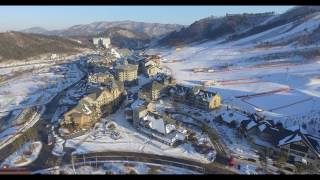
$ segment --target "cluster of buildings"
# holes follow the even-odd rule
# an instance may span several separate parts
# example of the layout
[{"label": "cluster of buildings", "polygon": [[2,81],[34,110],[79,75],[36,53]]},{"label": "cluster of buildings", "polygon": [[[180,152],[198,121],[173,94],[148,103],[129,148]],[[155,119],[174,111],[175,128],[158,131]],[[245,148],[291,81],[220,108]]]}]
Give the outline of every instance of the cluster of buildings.
[{"label": "cluster of buildings", "polygon": [[211,110],[220,107],[221,103],[221,96],[217,93],[204,90],[201,86],[190,87],[179,85],[177,85],[169,89],[170,96],[171,95],[175,101],[179,102],[205,110]]},{"label": "cluster of buildings", "polygon": [[137,100],[131,104],[131,106],[126,108],[126,118],[133,122],[134,127],[138,129],[139,131],[152,137],[166,144],[171,145],[185,140],[187,136],[187,129],[182,126],[177,120],[170,117],[170,116],[161,114],[156,111],[155,105],[160,98],[169,97],[173,101],[174,101],[199,108],[203,110],[211,110],[219,107],[221,102],[221,98],[218,94],[201,89],[196,89],[181,85],[176,84],[176,80],[172,77],[164,73],[158,73],[154,77],[152,81],[142,86],[139,90]]},{"label": "cluster of buildings", "polygon": [[121,73],[117,71],[113,73],[112,68],[114,66],[104,65],[103,61],[110,61],[106,58],[101,60],[93,60],[89,62],[89,65],[93,67],[88,75],[87,80],[89,87],[86,91],[86,95],[81,99],[79,101],[77,105],[65,113],[63,117],[63,121],[61,121],[60,126],[61,127],[68,130],[68,133],[64,133],[65,137],[71,136],[75,134],[80,132],[84,132],[88,130],[98,121],[102,118],[116,111],[120,106],[126,97],[127,93],[125,87],[125,83],[127,79],[121,79],[117,78],[119,73]]},{"label": "cluster of buildings", "polygon": [[284,128],[281,124],[276,124],[271,120],[257,121],[253,119],[248,119],[250,120],[245,120],[240,123],[240,129],[239,127],[240,134],[249,139],[251,144],[258,149],[269,149],[269,155],[275,159],[279,159],[280,155],[285,155],[288,162],[293,163],[298,163],[309,164],[313,165],[318,166],[320,165],[320,138],[302,132],[302,130],[298,127],[292,129],[288,129]]},{"label": "cluster of buildings", "polygon": [[126,93],[124,88],[123,83],[118,81],[113,80],[99,87],[94,87],[88,90],[86,95],[81,99],[75,107],[68,111],[64,114],[63,119],[60,124],[60,127],[67,129],[69,133],[66,133],[65,136],[67,136],[79,132],[89,130],[100,118],[108,115],[118,109],[125,97]]},{"label": "cluster of buildings", "polygon": [[114,77],[111,73],[107,72],[103,73],[99,72],[95,73],[90,73],[88,76],[88,82],[92,84],[107,84],[107,83],[112,81],[113,79],[114,81]]},{"label": "cluster of buildings", "polygon": [[249,115],[235,112],[231,113],[223,112],[216,120],[221,123],[225,124],[231,128],[237,128],[240,136],[246,138],[251,145],[253,147],[261,152],[268,151],[268,154],[262,154],[270,157],[275,160],[280,159],[284,159],[288,162],[292,164],[300,163],[312,165],[316,166],[320,166],[320,138],[304,133],[299,126],[293,127],[288,129],[283,127],[281,123],[276,123],[272,120],[267,120],[256,115],[256,114]]},{"label": "cluster of buildings", "polygon": [[154,103],[139,99],[126,108],[126,116],[127,120],[131,120],[135,128],[141,132],[161,142],[171,146],[180,141],[184,141],[187,135],[187,131],[186,128],[179,126],[176,120],[170,118],[166,116],[160,114],[156,112],[154,107],[155,105]]},{"label": "cluster of buildings", "polygon": [[168,115],[157,112],[155,106],[158,100],[164,97],[169,97],[170,100],[178,102],[205,110],[211,110],[219,107],[221,99],[218,94],[199,88],[193,88],[181,85],[177,85],[176,81],[173,77],[162,72],[160,62],[160,57],[156,55],[151,56],[143,55],[132,55],[127,58],[119,58],[114,62],[107,58],[99,61],[90,61],[91,71],[88,75],[88,84],[91,88],[87,90],[86,95],[80,100],[76,106],[64,114],[63,119],[59,125],[63,128],[68,129],[69,134],[65,132],[65,137],[71,136],[78,132],[84,132],[92,128],[95,123],[102,117],[106,116],[118,109],[121,104],[127,95],[126,90],[133,86],[138,85],[138,74],[142,74],[152,80],[141,86],[133,101],[127,104],[125,111],[126,119],[132,122],[133,126],[141,132],[162,142],[171,146],[177,143],[185,141],[188,136],[188,130],[177,120]]},{"label": "cluster of buildings", "polygon": [[149,55],[151,56],[143,55],[138,55],[134,54],[128,57],[128,62],[131,64],[137,65],[138,67],[138,72],[143,74],[148,77],[153,77],[160,73],[162,69],[160,63],[160,56],[156,55]]}]

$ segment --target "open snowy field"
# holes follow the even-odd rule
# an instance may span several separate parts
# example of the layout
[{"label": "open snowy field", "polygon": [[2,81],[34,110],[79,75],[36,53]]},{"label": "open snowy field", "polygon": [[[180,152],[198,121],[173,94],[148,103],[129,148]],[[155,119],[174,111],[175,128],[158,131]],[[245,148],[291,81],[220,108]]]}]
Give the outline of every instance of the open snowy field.
[{"label": "open snowy field", "polygon": [[[307,59],[297,55],[272,59],[262,58],[280,52],[295,52],[307,47],[300,47],[288,46],[269,48],[256,48],[250,39],[246,38],[235,42],[219,44],[220,41],[212,41],[200,44],[196,44],[185,47],[178,51],[173,48],[148,49],[147,54],[159,53],[163,60],[163,64],[170,70],[177,80],[176,82],[191,85],[199,85],[208,80],[215,80],[216,84],[206,87],[221,94],[223,103],[234,105],[251,112],[255,112],[258,109],[270,119],[282,122],[287,127],[298,125],[307,124],[312,120],[312,128],[306,127],[308,133],[320,136],[320,123],[316,119],[319,113],[320,101],[320,59],[316,57],[312,59]],[[214,71],[194,72],[193,68],[208,68]],[[263,34],[257,34],[256,38],[259,36],[263,37]],[[290,122],[288,119],[297,119]],[[173,62],[169,60],[177,60],[179,61]]]},{"label": "open snowy field", "polygon": [[56,95],[56,93],[67,87],[82,78],[84,74],[80,71],[78,66],[75,64],[65,64],[61,65],[57,65],[44,67],[37,69],[28,71],[24,73],[18,75],[0,84],[0,104],[1,112],[11,111],[12,110],[34,105],[38,105],[47,103],[50,99]]}]

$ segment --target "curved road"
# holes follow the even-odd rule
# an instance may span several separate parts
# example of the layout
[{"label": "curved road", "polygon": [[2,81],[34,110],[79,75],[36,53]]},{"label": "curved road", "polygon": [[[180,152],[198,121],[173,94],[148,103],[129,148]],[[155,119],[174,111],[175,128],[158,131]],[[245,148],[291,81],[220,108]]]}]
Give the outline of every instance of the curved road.
[{"label": "curved road", "polygon": [[213,164],[205,164],[191,160],[185,159],[166,156],[157,155],[153,154],[138,153],[132,152],[126,152],[110,151],[108,152],[96,152],[84,154],[79,154],[70,156],[69,162],[65,162],[63,163],[77,166],[82,165],[90,165],[94,166],[104,162],[118,160],[126,162],[131,161],[150,163],[173,166],[187,169],[201,173],[206,174],[235,174],[234,172],[222,167],[219,167]]}]

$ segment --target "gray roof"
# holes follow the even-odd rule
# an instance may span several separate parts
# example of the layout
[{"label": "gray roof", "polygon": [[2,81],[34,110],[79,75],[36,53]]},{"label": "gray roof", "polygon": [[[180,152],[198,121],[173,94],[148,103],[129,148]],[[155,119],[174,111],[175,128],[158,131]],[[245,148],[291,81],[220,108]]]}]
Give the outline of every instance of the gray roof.
[{"label": "gray roof", "polygon": [[129,64],[126,65],[122,64],[117,64],[115,67],[116,70],[125,71],[131,71],[139,69],[138,68],[138,66],[137,65]]},{"label": "gray roof", "polygon": [[278,146],[280,146],[296,142],[303,141],[304,141],[307,146],[313,150],[316,154],[320,155],[320,138],[310,135],[302,133],[300,130],[297,130],[293,132],[292,131],[290,135],[284,136],[278,141]]},{"label": "gray roof", "polygon": [[183,95],[187,94],[192,96],[197,99],[200,99],[204,101],[210,101],[216,94],[216,93],[204,90],[199,87],[189,87],[177,84],[175,87],[173,87],[174,92],[179,95]]},{"label": "gray roof", "polygon": [[151,81],[153,82],[150,82],[142,86],[142,89],[147,91],[151,91],[153,89],[157,89],[161,90],[164,86],[160,83],[156,81]]}]

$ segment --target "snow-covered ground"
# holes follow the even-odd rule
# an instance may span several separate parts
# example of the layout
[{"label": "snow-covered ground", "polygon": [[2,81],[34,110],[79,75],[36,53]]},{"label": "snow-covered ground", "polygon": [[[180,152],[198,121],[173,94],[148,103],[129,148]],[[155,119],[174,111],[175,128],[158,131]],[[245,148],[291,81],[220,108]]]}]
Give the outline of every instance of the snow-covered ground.
[{"label": "snow-covered ground", "polygon": [[[0,148],[2,148],[7,145],[13,142],[16,138],[20,137],[23,133],[36,124],[40,118],[40,117],[44,112],[46,108],[44,107],[46,106],[39,106],[32,114],[27,121],[23,124],[18,126],[14,126],[4,130],[4,131],[1,132],[0,137],[1,137],[0,142]],[[20,133],[17,133],[18,132]]]},{"label": "snow-covered ground", "polygon": [[242,138],[240,138],[236,132],[236,130],[228,127],[224,125],[222,125],[215,123],[211,123],[212,127],[216,128],[218,131],[222,142],[225,143],[233,155],[234,154],[238,156],[236,157],[248,158],[258,159],[257,151],[253,149],[252,148],[246,139]]},{"label": "snow-covered ground", "polygon": [[[206,87],[209,89],[217,92],[222,95],[222,99],[223,103],[233,105],[250,112],[254,112],[258,109],[269,119],[282,122],[285,127],[290,127],[298,124],[307,126],[306,131],[312,135],[320,136],[320,121],[318,121],[320,113],[320,58],[306,59],[300,56],[281,57],[271,60],[263,59],[261,55],[271,55],[278,52],[295,52],[307,47],[298,47],[288,46],[269,48],[255,48],[255,44],[249,39],[245,41],[242,39],[238,41],[228,43],[220,44],[216,41],[212,41],[196,45],[185,47],[178,51],[174,48],[170,49],[166,48],[150,49],[146,52],[150,54],[159,53],[163,59],[163,63],[171,70],[178,83],[193,85],[198,85],[204,80],[213,80],[218,81],[218,84]],[[315,24],[319,24],[317,20],[320,17],[316,16],[308,21],[306,27],[313,29]],[[193,72],[192,68],[211,68],[215,70],[214,72]],[[292,35],[301,31],[300,26],[293,28]],[[266,93],[262,95],[250,96],[258,93]],[[170,62],[170,60],[183,60],[185,61]],[[237,98],[237,97],[248,95],[248,97]],[[277,33],[272,36],[277,36]]]},{"label": "snow-covered ground", "polygon": [[22,60],[13,60],[1,62],[0,65],[1,71],[0,73],[1,75],[3,71],[2,70],[4,70],[4,72],[9,72],[12,70],[19,70],[33,67],[37,67],[51,65],[58,62],[60,63],[63,62],[77,61],[80,57],[95,53],[97,53],[93,50],[89,49],[83,49],[82,53],[73,54],[65,56],[64,54],[63,56],[53,59],[51,59],[51,57],[45,55],[41,57],[32,57],[28,59]]},{"label": "snow-covered ground", "polygon": [[38,105],[47,103],[52,98],[56,95],[56,93],[67,87],[76,81],[83,77],[84,74],[79,69],[76,64],[64,64],[62,65],[58,65],[47,67],[40,68],[33,71],[27,72],[19,75],[0,84],[0,104],[1,112],[9,111],[20,108],[26,107],[32,105]]},{"label": "snow-covered ground", "polygon": [[150,138],[136,131],[132,124],[128,122],[125,118],[123,107],[115,113],[111,115],[104,120],[105,121],[108,119],[112,120],[116,125],[116,131],[120,133],[120,139],[114,140],[110,135],[110,133],[96,133],[96,135],[87,134],[82,136],[67,140],[65,146],[68,147],[76,148],[75,153],[101,152],[108,151],[138,152],[142,153],[162,155],[190,159],[204,163],[208,163],[210,162],[207,157],[201,154],[196,152],[193,147],[189,144],[182,144],[175,148],[164,144],[156,140]]},{"label": "snow-covered ground", "polygon": [[14,153],[12,154],[8,157],[5,160],[1,165],[1,167],[7,166],[8,167],[19,167],[26,166],[36,160],[42,148],[42,143],[39,141],[35,141],[37,142],[28,142],[22,145],[22,147]]},{"label": "snow-covered ground", "polygon": [[43,170],[41,170],[34,173],[47,174],[58,174],[62,171],[63,173],[70,174],[128,174],[132,173],[141,174],[199,174],[199,172],[193,171],[186,169],[183,168],[166,165],[167,166],[157,164],[129,161],[123,162],[125,161],[105,161],[107,162],[102,162],[96,167],[97,166],[82,165],[78,167],[74,170],[71,165],[67,165],[59,168],[54,168]]},{"label": "snow-covered ground", "polygon": [[22,126],[18,126],[10,127],[4,130],[0,133],[0,140],[3,141],[4,141],[10,138],[15,135],[18,130],[23,126],[21,125]]},{"label": "snow-covered ground", "polygon": [[249,164],[239,164],[240,168],[239,170],[240,174],[248,174],[246,175],[254,174],[258,174],[256,171],[257,167],[253,165]]}]

